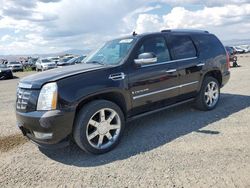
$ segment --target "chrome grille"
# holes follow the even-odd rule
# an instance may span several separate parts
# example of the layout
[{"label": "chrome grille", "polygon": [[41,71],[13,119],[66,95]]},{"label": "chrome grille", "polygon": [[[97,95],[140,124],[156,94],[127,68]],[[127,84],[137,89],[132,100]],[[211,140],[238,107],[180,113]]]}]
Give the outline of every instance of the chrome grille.
[{"label": "chrome grille", "polygon": [[17,93],[17,97],[16,108],[19,110],[26,110],[29,100],[31,93],[29,90],[25,90],[20,88],[18,88]]}]

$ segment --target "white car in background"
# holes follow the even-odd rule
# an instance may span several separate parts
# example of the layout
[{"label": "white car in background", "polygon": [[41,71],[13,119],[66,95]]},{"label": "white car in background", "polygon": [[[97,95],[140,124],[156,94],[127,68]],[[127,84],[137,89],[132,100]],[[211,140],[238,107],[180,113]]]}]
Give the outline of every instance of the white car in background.
[{"label": "white car in background", "polygon": [[246,45],[240,45],[242,46],[237,46],[245,51],[243,52],[246,53],[250,52],[250,46]]},{"label": "white car in background", "polygon": [[237,54],[240,54],[245,53],[245,50],[237,46],[233,46],[233,47]]},{"label": "white car in background", "polygon": [[59,62],[60,58],[58,57],[49,57],[46,59],[48,59],[56,63],[57,64]]},{"label": "white car in background", "polygon": [[38,59],[38,61],[36,63],[36,71],[43,71],[56,68],[57,66],[57,64],[51,60],[49,59]]},{"label": "white car in background", "polygon": [[7,67],[11,69],[13,72],[18,71],[23,71],[23,66],[20,62],[16,61],[11,61],[13,62],[8,62],[7,65]]}]

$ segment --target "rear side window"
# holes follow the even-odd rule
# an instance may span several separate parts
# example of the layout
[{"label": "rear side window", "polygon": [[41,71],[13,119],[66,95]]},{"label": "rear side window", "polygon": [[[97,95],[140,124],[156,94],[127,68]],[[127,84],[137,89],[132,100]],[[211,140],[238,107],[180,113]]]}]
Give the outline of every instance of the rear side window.
[{"label": "rear side window", "polygon": [[168,48],[167,48],[165,39],[162,37],[152,37],[144,40],[137,54],[139,55],[140,54],[149,52],[154,53],[157,57],[158,61],[156,62],[160,63],[163,62],[170,61],[170,54]]},{"label": "rear side window", "polygon": [[217,55],[224,54],[225,54],[225,50],[224,47],[218,39],[218,38],[213,35],[209,34],[211,35],[194,35],[193,37],[196,45],[199,46],[199,50],[201,55],[211,56],[213,57]]},{"label": "rear side window", "polygon": [[174,59],[183,59],[187,58],[196,57],[197,54],[196,49],[191,39],[187,36],[169,36],[168,40],[171,46],[171,50],[173,54]]}]

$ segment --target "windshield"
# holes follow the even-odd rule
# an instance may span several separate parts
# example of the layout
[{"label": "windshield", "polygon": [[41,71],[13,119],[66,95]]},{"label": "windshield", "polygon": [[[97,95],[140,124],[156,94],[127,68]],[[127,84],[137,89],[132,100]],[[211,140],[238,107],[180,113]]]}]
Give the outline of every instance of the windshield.
[{"label": "windshield", "polygon": [[0,64],[0,68],[6,68],[8,67],[4,64]]},{"label": "windshield", "polygon": [[120,63],[122,63],[121,62],[127,54],[130,49],[135,42],[135,39],[129,38],[125,39],[118,39],[107,42],[100,48],[84,60],[87,63],[98,63],[108,65],[116,65]]}]

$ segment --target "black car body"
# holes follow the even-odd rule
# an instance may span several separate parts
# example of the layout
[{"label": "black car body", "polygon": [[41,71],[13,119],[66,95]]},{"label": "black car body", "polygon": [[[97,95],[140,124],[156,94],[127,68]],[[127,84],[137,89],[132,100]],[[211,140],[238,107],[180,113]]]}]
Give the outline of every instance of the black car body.
[{"label": "black car body", "polygon": [[11,69],[7,67],[8,66],[4,64],[0,64],[0,79],[12,79],[13,77],[13,75]]},{"label": "black car body", "polygon": [[219,91],[228,81],[230,76],[229,65],[225,49],[216,36],[205,31],[175,30],[167,30],[161,32],[131,36],[107,42],[101,49],[88,57],[86,63],[37,74],[24,78],[19,82],[16,106],[17,124],[25,135],[39,145],[47,147],[59,144],[66,144],[71,138],[84,150],[93,153],[103,153],[112,149],[117,143],[123,130],[125,122],[144,115],[187,102],[194,101],[199,109],[206,110],[212,110],[216,106],[219,99]]}]

